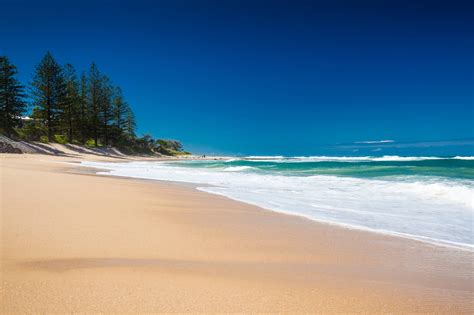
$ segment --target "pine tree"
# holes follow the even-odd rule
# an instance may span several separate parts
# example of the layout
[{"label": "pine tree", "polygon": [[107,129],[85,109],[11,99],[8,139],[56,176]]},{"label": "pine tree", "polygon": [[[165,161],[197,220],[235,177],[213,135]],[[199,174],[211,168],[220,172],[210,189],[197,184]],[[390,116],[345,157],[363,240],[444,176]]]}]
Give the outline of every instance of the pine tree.
[{"label": "pine tree", "polygon": [[124,128],[126,135],[130,138],[134,138],[136,137],[135,132],[136,125],[135,118],[133,111],[132,112],[131,108],[128,108],[128,110],[126,114],[125,129]]},{"label": "pine tree", "polygon": [[63,74],[62,68],[54,59],[50,52],[48,52],[37,66],[35,72],[32,84],[32,96],[34,100],[34,104],[38,107],[42,118],[46,124],[48,140],[50,143],[53,139],[53,133],[57,130],[60,114],[61,116],[61,101],[64,100],[66,93],[66,86]]},{"label": "pine tree", "polygon": [[125,101],[120,87],[113,87],[112,104],[112,116],[110,137],[113,145],[116,145],[120,143],[123,143],[125,132],[126,115],[128,110],[128,105]]},{"label": "pine tree", "polygon": [[100,104],[101,92],[102,76],[97,67],[93,62],[90,67],[89,73],[88,84],[88,99],[90,130],[92,138],[93,137],[95,145],[98,146],[100,119]]},{"label": "pine tree", "polygon": [[88,131],[90,124],[88,107],[87,90],[88,86],[87,85],[87,78],[84,72],[81,74],[80,85],[79,99],[78,116],[78,135],[82,143],[85,143],[88,135]]},{"label": "pine tree", "polygon": [[125,131],[125,127],[127,116],[128,110],[129,112],[129,107],[127,103],[125,101],[120,87],[116,87],[114,90],[114,95],[112,103],[113,107],[113,111],[114,121],[115,126],[119,131],[123,132]]},{"label": "pine tree", "polygon": [[107,76],[103,75],[101,77],[99,104],[99,117],[101,124],[100,129],[105,146],[108,146],[111,134],[110,129],[111,123],[113,118],[112,97],[113,89],[111,85],[110,80]]},{"label": "pine tree", "polygon": [[11,64],[6,56],[0,56],[0,128],[7,136],[11,136],[14,132],[14,128],[18,126],[21,120],[21,116],[24,112],[26,108],[26,104],[23,100],[24,96],[24,88],[16,78],[17,70],[15,66]]},{"label": "pine tree", "polygon": [[79,122],[79,108],[80,104],[79,85],[75,71],[74,67],[70,64],[66,64],[63,70],[65,82],[65,93],[60,105],[62,110],[61,112],[60,121],[62,129],[66,131],[68,142],[72,142]]}]

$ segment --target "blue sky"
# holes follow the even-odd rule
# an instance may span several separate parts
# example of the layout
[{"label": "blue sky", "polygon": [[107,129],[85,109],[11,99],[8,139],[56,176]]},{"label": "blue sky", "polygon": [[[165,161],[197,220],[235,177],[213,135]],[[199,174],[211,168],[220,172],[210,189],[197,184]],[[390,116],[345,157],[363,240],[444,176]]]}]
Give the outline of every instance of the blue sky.
[{"label": "blue sky", "polygon": [[157,137],[180,139],[190,150],[211,153],[309,155],[322,152],[322,148],[333,145],[371,140],[426,141],[473,138],[473,100],[474,38],[473,5],[471,1],[270,1],[44,1],[0,0],[3,14],[0,24],[0,54],[5,54],[18,66],[22,82],[29,82],[35,65],[49,49],[60,63],[71,62],[80,73],[93,61],[120,86],[136,114],[140,133],[150,133]]}]

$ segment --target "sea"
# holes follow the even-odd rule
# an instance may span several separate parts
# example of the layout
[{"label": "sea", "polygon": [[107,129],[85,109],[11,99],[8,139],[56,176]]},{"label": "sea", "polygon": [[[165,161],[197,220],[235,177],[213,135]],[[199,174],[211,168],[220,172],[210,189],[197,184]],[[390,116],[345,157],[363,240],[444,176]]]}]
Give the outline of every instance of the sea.
[{"label": "sea", "polygon": [[238,158],[179,160],[174,161],[113,163],[101,162],[82,162],[82,165],[101,168],[100,174],[167,181],[191,183],[202,191],[223,196],[284,214],[300,216],[311,220],[357,229],[409,238],[440,246],[447,246],[470,251],[474,251],[474,156],[312,156],[291,157],[279,156],[248,156]]}]

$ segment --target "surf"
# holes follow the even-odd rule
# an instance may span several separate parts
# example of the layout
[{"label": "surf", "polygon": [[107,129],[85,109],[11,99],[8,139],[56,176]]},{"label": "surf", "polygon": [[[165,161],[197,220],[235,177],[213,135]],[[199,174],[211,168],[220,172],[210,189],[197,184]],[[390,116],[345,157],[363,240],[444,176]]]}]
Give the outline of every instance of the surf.
[{"label": "surf", "polygon": [[91,166],[107,170],[101,174],[179,182],[194,183],[199,190],[220,195],[282,213],[301,216],[316,221],[330,223],[347,227],[406,237],[435,244],[473,250],[474,246],[472,219],[474,212],[473,198],[474,194],[474,161],[468,159],[446,158],[427,159],[423,157],[417,159],[389,161],[385,158],[381,161],[373,160],[354,163],[343,157],[337,161],[314,162],[308,160],[305,164],[300,161],[283,163],[269,161],[267,156],[264,160],[253,160],[239,159],[216,161],[135,162],[123,163],[82,162],[83,166]]}]

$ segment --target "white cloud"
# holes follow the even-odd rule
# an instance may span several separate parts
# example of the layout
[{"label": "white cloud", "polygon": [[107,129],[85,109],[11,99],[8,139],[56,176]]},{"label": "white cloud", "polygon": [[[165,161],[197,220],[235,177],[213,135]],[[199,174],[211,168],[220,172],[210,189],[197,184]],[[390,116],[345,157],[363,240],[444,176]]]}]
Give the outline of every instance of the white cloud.
[{"label": "white cloud", "polygon": [[357,144],[373,144],[388,143],[392,143],[396,141],[392,140],[377,140],[375,141],[364,141],[354,142]]}]

